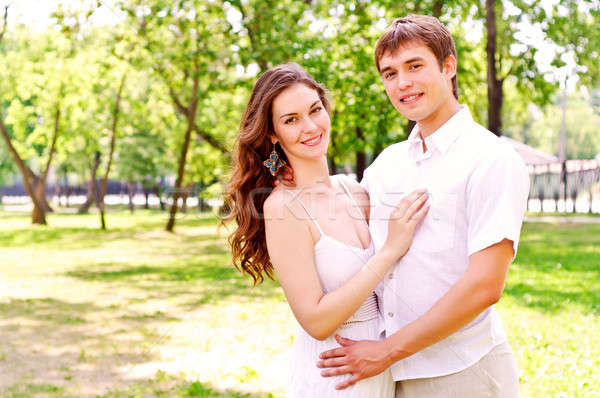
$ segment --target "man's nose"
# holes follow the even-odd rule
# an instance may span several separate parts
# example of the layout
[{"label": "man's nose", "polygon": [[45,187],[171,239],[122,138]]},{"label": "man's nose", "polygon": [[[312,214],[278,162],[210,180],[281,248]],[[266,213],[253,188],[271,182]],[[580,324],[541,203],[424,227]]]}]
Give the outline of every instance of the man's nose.
[{"label": "man's nose", "polygon": [[399,75],[397,80],[398,88],[401,90],[406,90],[412,88],[412,87],[414,83],[407,77],[409,76]]}]

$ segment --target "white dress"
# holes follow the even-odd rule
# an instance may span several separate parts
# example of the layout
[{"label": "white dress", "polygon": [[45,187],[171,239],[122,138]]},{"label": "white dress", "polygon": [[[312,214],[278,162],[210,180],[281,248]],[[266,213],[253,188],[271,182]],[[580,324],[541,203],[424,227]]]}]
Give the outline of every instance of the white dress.
[{"label": "white dress", "polygon": [[[322,370],[316,366],[320,352],[339,347],[334,334],[356,340],[378,340],[383,329],[383,320],[379,311],[375,294],[371,293],[361,307],[330,336],[322,341],[315,339],[299,326],[292,349],[290,376],[286,397],[291,398],[393,398],[395,393],[395,385],[389,369],[376,376],[362,380],[343,390],[336,390],[335,386],[351,375],[323,377],[319,374]],[[364,249],[343,243],[325,234],[318,223],[301,201],[300,202],[320,232],[320,238],[315,245],[315,264],[320,281],[325,294],[341,286],[360,270],[374,253],[374,246]],[[346,193],[354,200],[347,187],[340,179]]]}]

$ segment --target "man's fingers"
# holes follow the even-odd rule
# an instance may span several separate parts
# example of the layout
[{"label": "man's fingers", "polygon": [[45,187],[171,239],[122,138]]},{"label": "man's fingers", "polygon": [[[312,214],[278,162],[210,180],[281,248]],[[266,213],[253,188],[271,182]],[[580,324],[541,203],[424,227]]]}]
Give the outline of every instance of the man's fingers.
[{"label": "man's fingers", "polygon": [[423,206],[426,202],[429,197],[428,193],[424,193],[417,197],[417,198],[410,206],[407,210],[405,214],[405,216],[407,220],[411,220],[415,215]]},{"label": "man's fingers", "polygon": [[352,376],[345,381],[337,385],[336,384],[336,389],[339,390],[346,388],[354,384],[358,381],[361,380],[361,376],[357,374],[353,374]]},{"label": "man's fingers", "polygon": [[321,359],[325,359],[345,356],[345,350],[343,347],[339,347],[334,349],[325,351],[320,354],[319,358]]},{"label": "man's fingers", "polygon": [[337,367],[341,366],[346,365],[347,358],[345,357],[337,357],[333,358],[324,360],[319,360],[317,363],[317,367],[322,368],[326,368]]},{"label": "man's fingers", "polygon": [[342,366],[331,368],[321,371],[321,376],[324,377],[328,377],[337,376],[345,374],[351,373],[351,367],[347,365],[343,365],[345,366]]}]

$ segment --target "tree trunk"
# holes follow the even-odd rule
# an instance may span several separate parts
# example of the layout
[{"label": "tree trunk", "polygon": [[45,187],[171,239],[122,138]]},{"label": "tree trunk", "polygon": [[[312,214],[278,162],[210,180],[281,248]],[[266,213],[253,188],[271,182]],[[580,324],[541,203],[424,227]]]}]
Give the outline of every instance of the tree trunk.
[{"label": "tree trunk", "polygon": [[416,124],[416,122],[411,120],[408,120],[408,123],[406,127],[405,132],[406,138],[408,138],[408,137],[412,131]]},{"label": "tree trunk", "polygon": [[[101,186],[94,176],[94,196],[96,205],[99,210],[99,214],[101,227],[102,230],[106,230],[106,225],[105,220],[104,209],[102,205],[103,197],[102,198]],[[99,163],[100,161],[100,153],[96,151],[96,162]]]},{"label": "tree trunk", "polygon": [[145,209],[149,209],[149,196],[150,190],[147,186],[143,185],[142,188],[143,188],[143,192],[145,197],[145,202],[144,207]]},{"label": "tree trunk", "polygon": [[32,213],[32,223],[35,224],[45,225],[47,224],[44,211],[42,207],[34,205],[34,207]]},{"label": "tree trunk", "polygon": [[53,210],[48,203],[45,190],[45,185],[50,168],[56,149],[56,144],[59,133],[59,126],[61,114],[60,101],[58,101],[56,106],[54,126],[50,149],[45,167],[40,176],[38,178],[29,168],[28,171],[32,180],[34,181],[35,190],[34,190],[40,204],[45,212],[53,212]]},{"label": "tree trunk", "polygon": [[32,223],[45,225],[47,224],[45,216],[45,212],[37,197],[33,187],[32,180],[31,182],[29,173],[30,171],[12,144],[7,130],[0,116],[0,132],[8,148],[22,175],[26,191],[28,195],[31,199],[34,207],[32,213]]},{"label": "tree trunk", "polygon": [[78,212],[79,214],[83,214],[88,212],[91,205],[95,200],[97,193],[97,179],[96,181],[97,172],[100,162],[100,153],[96,152],[93,166],[91,168],[91,174],[90,179],[88,183],[88,189],[86,199],[86,201],[79,207]]},{"label": "tree trunk", "polygon": [[[356,175],[357,181],[362,181],[364,171],[366,167],[366,154],[362,148],[356,152]],[[357,139],[362,143],[364,142],[364,136],[361,128],[357,126],[355,129]]]},{"label": "tree trunk", "polygon": [[198,65],[195,63],[194,78],[194,83],[191,95],[191,103],[187,109],[187,129],[185,135],[179,162],[178,172],[176,182],[174,189],[173,200],[166,229],[168,232],[173,232],[175,223],[178,203],[177,203],[180,196],[182,184],[184,176],[187,154],[189,149],[191,138],[191,134],[194,128],[198,101],[199,76],[198,71]]},{"label": "tree trunk", "polygon": [[131,181],[127,183],[128,193],[128,206],[131,213],[134,213],[134,208],[135,210],[134,203],[134,198],[136,190],[136,183]]},{"label": "tree trunk", "polygon": [[198,200],[198,210],[201,212],[206,212],[210,210],[211,208],[207,202],[200,195],[197,196]]},{"label": "tree trunk", "polygon": [[333,154],[327,157],[328,159],[329,167],[330,171],[330,175],[336,175],[337,173],[337,167]]},{"label": "tree trunk", "polygon": [[488,129],[499,137],[501,134],[501,110],[503,98],[503,94],[502,89],[503,79],[498,79],[496,60],[496,24],[494,4],[495,0],[486,0],[486,11],[487,41],[486,50],[487,56],[488,108]]},{"label": "tree trunk", "polygon": [[[88,213],[90,207],[94,200],[95,180],[92,176],[88,182],[88,187],[85,201],[78,209],[78,214],[83,214]],[[94,176],[95,172],[93,172]]]},{"label": "tree trunk", "polygon": [[437,18],[441,17],[443,2],[439,0],[436,0],[433,5],[432,11],[432,15]]},{"label": "tree trunk", "polygon": [[[330,142],[327,159],[328,159],[329,167],[330,171],[330,175],[337,175],[337,166],[335,162],[336,144],[337,138],[335,132],[333,129],[330,132]],[[338,110],[335,110],[333,116],[333,120],[337,119]]]},{"label": "tree trunk", "polygon": [[4,14],[2,19],[3,21],[2,27],[2,31],[0,33],[0,42],[1,42],[5,34],[8,29],[7,27],[8,23],[8,12],[10,5],[11,4],[8,4],[4,6]]},{"label": "tree trunk", "polygon": [[186,185],[184,193],[183,192],[182,211],[183,213],[187,213],[187,200],[192,192],[193,186],[193,182],[192,184],[191,182]]},{"label": "tree trunk", "polygon": [[125,73],[121,80],[117,93],[114,106],[110,140],[110,146],[107,165],[104,177],[101,183],[100,191],[97,205],[100,211],[101,225],[102,230],[106,230],[105,215],[105,204],[104,199],[107,192],[107,186],[110,172],[113,161],[114,155],[116,137],[116,133],[122,95],[123,88],[125,83],[126,75]]},{"label": "tree trunk", "polygon": [[42,181],[42,179],[38,177],[34,178],[35,184],[34,183],[35,188],[34,192],[39,202],[45,213],[53,212],[54,211],[50,206],[47,200],[45,185]]},{"label": "tree trunk", "polygon": [[155,191],[159,201],[160,209],[164,211],[166,208],[165,203],[162,196],[162,189],[160,185],[161,184],[156,184],[155,187]]}]

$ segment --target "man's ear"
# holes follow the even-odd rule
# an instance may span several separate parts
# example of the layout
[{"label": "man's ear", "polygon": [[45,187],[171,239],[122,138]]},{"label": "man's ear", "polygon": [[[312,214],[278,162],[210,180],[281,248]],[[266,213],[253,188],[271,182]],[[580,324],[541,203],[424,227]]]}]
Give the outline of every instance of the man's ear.
[{"label": "man's ear", "polygon": [[457,67],[457,62],[456,58],[452,55],[448,55],[444,60],[443,66],[443,70],[446,75],[449,79],[452,79],[455,75],[456,77]]}]

